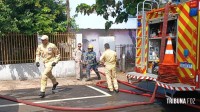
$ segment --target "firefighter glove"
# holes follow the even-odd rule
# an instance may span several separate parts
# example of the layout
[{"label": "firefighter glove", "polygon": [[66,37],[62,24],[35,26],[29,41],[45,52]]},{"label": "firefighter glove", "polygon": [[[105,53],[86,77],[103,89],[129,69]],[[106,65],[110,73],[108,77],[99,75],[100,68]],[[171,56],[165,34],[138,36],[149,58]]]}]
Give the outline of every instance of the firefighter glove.
[{"label": "firefighter glove", "polygon": [[36,66],[39,67],[40,65],[40,63],[38,62],[36,62]]},{"label": "firefighter glove", "polygon": [[53,61],[52,66],[55,66],[57,64],[54,62]]}]

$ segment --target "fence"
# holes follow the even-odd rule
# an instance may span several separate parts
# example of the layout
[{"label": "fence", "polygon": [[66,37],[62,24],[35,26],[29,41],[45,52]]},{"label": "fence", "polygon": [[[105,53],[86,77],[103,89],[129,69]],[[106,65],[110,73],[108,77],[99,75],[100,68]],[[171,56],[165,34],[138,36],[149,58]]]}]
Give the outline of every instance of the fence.
[{"label": "fence", "polygon": [[[135,45],[131,44],[127,44],[125,45],[116,45],[116,48],[117,56],[119,60],[118,64],[120,68],[121,71],[126,71],[124,70],[128,69],[128,67],[134,67],[135,65],[135,54],[136,48],[135,50]],[[123,58],[123,57],[125,57],[124,61]]]},{"label": "fence", "polygon": [[68,60],[72,59],[72,53],[76,46],[76,42],[75,35],[74,33],[58,33],[54,35],[49,35],[49,41],[55,44],[56,44],[60,51],[61,55],[61,60]]},{"label": "fence", "polygon": [[[22,34],[16,33],[9,33],[4,36],[0,37],[0,65],[4,64],[8,64],[27,63],[33,63],[35,60],[35,55],[37,46],[39,43],[37,42],[40,42],[37,34],[29,35]],[[75,46],[75,34],[71,33],[70,34],[64,33],[58,33],[56,34],[48,35],[49,37],[49,41],[56,44],[58,47],[60,51],[61,55],[61,60],[67,60],[71,59],[72,52]]]}]

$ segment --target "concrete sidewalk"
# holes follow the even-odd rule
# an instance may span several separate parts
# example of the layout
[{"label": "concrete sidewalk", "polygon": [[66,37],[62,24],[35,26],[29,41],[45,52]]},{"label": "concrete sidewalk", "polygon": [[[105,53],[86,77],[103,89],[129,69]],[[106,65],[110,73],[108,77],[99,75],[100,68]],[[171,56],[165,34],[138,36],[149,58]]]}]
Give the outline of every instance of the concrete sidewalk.
[{"label": "concrete sidewalk", "polygon": [[[22,81],[18,80],[1,81],[0,82],[0,86],[1,84],[0,91],[9,90],[25,89],[32,88],[38,88],[39,90],[40,86],[40,78],[37,79],[27,80]],[[91,72],[91,79],[93,80],[89,81],[85,81],[85,77],[84,79],[80,81],[81,80],[76,80],[75,75],[74,77],[70,76],[72,77],[59,78],[56,78],[59,83],[58,87],[59,86],[74,85],[95,85],[99,80],[97,80],[97,77],[95,73],[93,72]],[[117,72],[118,76],[117,78],[124,81],[127,81],[126,76],[124,73],[120,72]],[[47,87],[52,87],[52,84],[50,80],[48,78]],[[106,80],[105,76],[101,75],[102,79],[101,80]],[[100,71],[103,72],[102,68]]]}]

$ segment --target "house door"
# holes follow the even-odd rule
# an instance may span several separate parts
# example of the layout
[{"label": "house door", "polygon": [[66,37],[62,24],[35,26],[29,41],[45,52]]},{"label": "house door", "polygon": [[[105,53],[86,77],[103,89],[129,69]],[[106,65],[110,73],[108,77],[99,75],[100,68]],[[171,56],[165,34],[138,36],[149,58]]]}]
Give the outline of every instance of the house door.
[{"label": "house door", "polygon": [[105,42],[106,44],[107,42],[110,46],[110,50],[111,49],[115,51],[115,37],[113,36],[100,36],[99,39],[99,45],[100,57],[105,50],[104,47]]}]

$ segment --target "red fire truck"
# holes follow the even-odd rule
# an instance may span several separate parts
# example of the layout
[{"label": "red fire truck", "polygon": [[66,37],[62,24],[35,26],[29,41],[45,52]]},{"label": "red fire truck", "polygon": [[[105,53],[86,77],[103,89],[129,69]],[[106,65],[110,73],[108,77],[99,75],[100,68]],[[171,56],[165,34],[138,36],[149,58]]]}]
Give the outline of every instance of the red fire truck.
[{"label": "red fire truck", "polygon": [[[137,8],[137,14],[138,26],[136,36],[136,60],[135,71],[127,73],[127,77],[129,80],[133,78],[140,79],[145,79],[155,81],[157,85],[162,87],[166,89],[177,91],[198,91],[200,88],[200,0],[191,0],[187,2],[176,4],[178,3],[167,3],[163,8],[159,8],[159,4],[155,1],[151,0],[145,0],[144,2],[138,3]],[[173,64],[169,64],[169,68],[167,62],[164,63],[165,58],[167,58],[173,62]],[[168,43],[172,46],[171,50],[167,49]],[[168,53],[173,57],[165,57],[169,54]],[[142,7],[141,12],[138,8]]]}]

